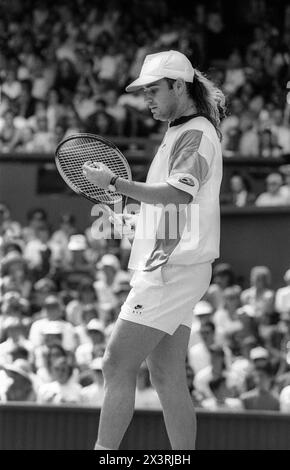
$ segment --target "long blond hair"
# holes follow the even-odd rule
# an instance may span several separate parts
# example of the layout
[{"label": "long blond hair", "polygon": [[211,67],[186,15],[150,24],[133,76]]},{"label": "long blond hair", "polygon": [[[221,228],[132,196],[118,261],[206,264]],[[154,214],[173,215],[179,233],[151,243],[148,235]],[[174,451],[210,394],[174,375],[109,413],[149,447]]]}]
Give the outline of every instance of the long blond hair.
[{"label": "long blond hair", "polygon": [[225,97],[221,89],[220,89],[199,70],[195,69],[195,75],[192,83],[186,82],[187,91],[189,96],[194,102],[198,113],[207,117],[214,126],[221,140],[222,135],[219,129],[221,120],[225,115],[226,110]]}]

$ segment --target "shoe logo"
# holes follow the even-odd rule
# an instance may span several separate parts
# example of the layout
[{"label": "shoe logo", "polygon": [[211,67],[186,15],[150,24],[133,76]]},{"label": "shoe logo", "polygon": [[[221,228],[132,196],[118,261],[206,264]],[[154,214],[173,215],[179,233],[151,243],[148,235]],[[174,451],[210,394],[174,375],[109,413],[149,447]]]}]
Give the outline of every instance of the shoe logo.
[{"label": "shoe logo", "polygon": [[139,305],[136,305],[133,309],[133,313],[137,314],[141,314],[143,310],[144,307],[143,306],[138,304]]}]

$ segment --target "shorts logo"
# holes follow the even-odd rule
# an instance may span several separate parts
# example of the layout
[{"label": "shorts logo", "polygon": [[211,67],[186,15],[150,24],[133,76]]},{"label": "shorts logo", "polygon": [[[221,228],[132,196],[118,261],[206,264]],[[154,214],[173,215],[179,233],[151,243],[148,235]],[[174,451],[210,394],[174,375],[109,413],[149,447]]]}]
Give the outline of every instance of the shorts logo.
[{"label": "shorts logo", "polygon": [[144,307],[143,306],[138,304],[139,305],[137,305],[133,308],[133,312],[131,313],[138,314],[140,315],[142,312]]},{"label": "shorts logo", "polygon": [[179,179],[179,182],[186,184],[190,186],[195,186],[194,181],[191,179],[187,177],[183,177]]}]

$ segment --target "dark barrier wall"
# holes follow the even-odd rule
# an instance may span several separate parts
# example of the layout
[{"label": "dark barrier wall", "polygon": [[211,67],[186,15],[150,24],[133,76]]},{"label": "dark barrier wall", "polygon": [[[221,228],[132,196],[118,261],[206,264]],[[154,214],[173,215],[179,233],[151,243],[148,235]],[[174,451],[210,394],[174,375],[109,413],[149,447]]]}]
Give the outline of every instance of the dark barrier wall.
[{"label": "dark barrier wall", "polygon": [[[14,217],[22,223],[26,221],[26,212],[33,207],[41,206],[47,210],[54,225],[58,222],[60,214],[64,211],[74,211],[78,216],[80,228],[87,227],[91,222],[90,212],[92,204],[69,191],[56,170],[53,155],[47,154],[42,155],[38,154],[0,154],[0,198],[7,201],[13,211]],[[233,172],[238,171],[243,174],[248,175],[250,179],[255,180],[254,192],[258,193],[264,191],[264,180],[266,175],[284,162],[279,159],[267,159],[267,161],[261,159],[229,158],[224,160],[224,173],[222,191],[228,190],[230,177]],[[136,150],[125,154],[129,160],[134,179],[143,180],[148,169],[154,150],[155,143],[146,140],[146,151]],[[122,141],[116,143],[122,150]],[[137,139],[137,143],[141,140],[144,146],[144,139]]]},{"label": "dark barrier wall", "polygon": [[[10,403],[12,404],[0,404],[0,450],[81,450],[92,449],[97,435],[99,415],[99,409],[83,407],[61,406],[46,406]],[[272,412],[265,413],[251,412],[237,414],[221,412],[210,413],[204,410],[198,410],[198,428],[197,449],[204,450],[290,450],[290,416]],[[163,421],[162,413],[159,411],[137,410],[120,448],[127,450],[137,449],[142,450],[168,450],[170,447]]]},{"label": "dark barrier wall", "polygon": [[[273,271],[273,287],[277,289],[283,282],[283,274],[290,265],[290,208],[282,208],[266,209],[251,207],[238,209],[226,208],[222,210],[221,243],[221,256],[219,261],[230,262],[244,281],[244,287],[248,286],[249,271],[253,265],[267,265]],[[93,204],[81,197],[69,192],[56,171],[51,157],[44,156],[41,160],[38,156],[31,157],[3,158],[0,154],[0,200],[5,200],[9,204],[14,218],[22,223],[26,223],[26,212],[33,207],[42,207],[47,210],[51,222],[54,227],[58,224],[60,215],[66,212],[75,213],[80,231],[91,226],[95,219],[90,215]],[[225,162],[225,168],[234,168],[233,160]],[[138,172],[138,164],[138,158],[132,161],[133,168]]]},{"label": "dark barrier wall", "polygon": [[271,269],[273,278],[273,288],[281,287],[284,283],[283,278],[286,269],[290,268],[290,208],[264,208],[250,207],[248,208],[222,209],[221,230],[221,255],[219,261],[230,262],[233,266],[234,270],[241,275],[242,286],[248,287],[249,275],[250,269],[256,265],[266,265]]},{"label": "dark barrier wall", "polygon": [[72,213],[76,214],[78,224],[81,229],[88,227],[93,221],[90,214],[93,204],[81,197],[77,196],[68,190],[58,174],[53,163],[22,159],[18,161],[8,162],[10,161],[0,162],[0,199],[7,202],[15,219],[24,224],[27,222],[26,217],[27,213],[31,208],[42,207],[48,212],[51,223],[55,227],[59,222],[60,216],[64,213]]}]

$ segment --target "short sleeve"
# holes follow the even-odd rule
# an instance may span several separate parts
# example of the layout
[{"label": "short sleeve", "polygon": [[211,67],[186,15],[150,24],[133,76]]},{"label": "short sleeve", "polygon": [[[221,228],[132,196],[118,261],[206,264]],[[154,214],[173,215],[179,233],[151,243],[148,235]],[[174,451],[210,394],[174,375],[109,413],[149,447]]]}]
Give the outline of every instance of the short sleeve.
[{"label": "short sleeve", "polygon": [[194,198],[202,184],[206,181],[207,176],[209,172],[210,163],[214,155],[214,146],[207,137],[205,137],[202,131],[193,129],[185,132],[179,137],[173,146],[169,160],[169,175],[166,182],[171,185],[190,194]]}]

